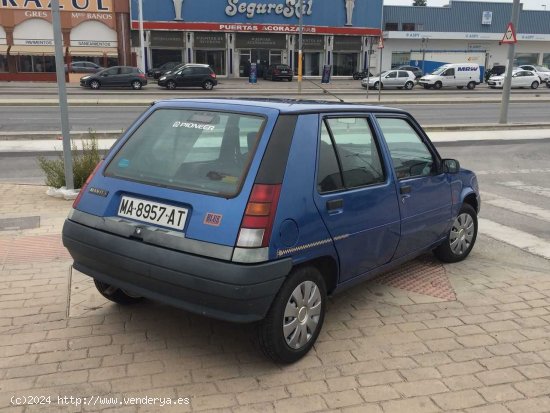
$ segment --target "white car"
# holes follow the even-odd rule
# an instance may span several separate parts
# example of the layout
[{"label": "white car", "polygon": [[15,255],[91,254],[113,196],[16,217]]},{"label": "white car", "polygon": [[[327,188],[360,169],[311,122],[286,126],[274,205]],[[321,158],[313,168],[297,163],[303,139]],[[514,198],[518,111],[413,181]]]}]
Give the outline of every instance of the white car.
[{"label": "white car", "polygon": [[[535,73],[531,71],[523,70],[515,70],[512,74],[512,79],[511,88],[518,88],[529,87],[533,89],[537,89],[540,84],[540,80],[539,76]],[[498,76],[494,76],[490,77],[487,83],[490,88],[502,88],[504,84],[506,73]]]},{"label": "white car", "polygon": [[531,71],[538,75],[541,81],[542,82],[546,82],[550,81],[550,70],[548,67],[537,65],[522,65],[518,68],[525,70]]},{"label": "white car", "polygon": [[369,78],[364,78],[361,85],[365,88],[371,88],[378,89],[379,82],[381,81],[381,87],[384,88],[393,88],[392,87],[401,89],[403,88],[409,90],[415,86],[415,80],[416,78],[414,73],[410,71],[400,70],[390,70]]}]

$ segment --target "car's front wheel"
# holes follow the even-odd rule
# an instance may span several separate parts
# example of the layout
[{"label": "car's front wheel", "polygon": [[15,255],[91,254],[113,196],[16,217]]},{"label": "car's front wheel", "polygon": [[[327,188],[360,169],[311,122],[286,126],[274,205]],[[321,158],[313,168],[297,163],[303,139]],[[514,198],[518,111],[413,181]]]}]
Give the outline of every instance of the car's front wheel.
[{"label": "car's front wheel", "polygon": [[305,266],[292,271],[276,296],[266,317],[259,325],[258,330],[259,344],[264,354],[276,362],[283,363],[292,363],[304,356],[313,346],[320,332],[324,320],[326,304],[326,288],[324,280],[319,271],[313,267]]},{"label": "car's front wheel", "polygon": [[203,89],[208,90],[212,90],[214,87],[214,83],[212,81],[208,80],[207,80],[202,84]]},{"label": "car's front wheel", "polygon": [[539,82],[535,81],[533,81],[531,85],[532,90],[533,89],[537,89],[539,86]]},{"label": "car's front wheel", "polygon": [[92,80],[89,84],[89,85],[91,89],[96,90],[100,88],[100,82],[96,80]]},{"label": "car's front wheel", "polygon": [[468,204],[463,204],[457,216],[454,221],[445,241],[434,250],[434,254],[442,261],[451,263],[460,261],[464,259],[468,256],[474,245],[477,237],[478,227],[477,214],[474,208]]},{"label": "car's front wheel", "polygon": [[140,81],[136,80],[131,83],[131,85],[132,89],[136,90],[140,90],[142,87],[142,83]]},{"label": "car's front wheel", "polygon": [[166,85],[167,89],[171,90],[175,90],[177,85],[176,86],[176,82],[172,80],[171,80],[166,83]]},{"label": "car's front wheel", "polygon": [[442,88],[442,82],[438,81],[433,85],[434,89],[437,89],[438,90]]},{"label": "car's front wheel", "polygon": [[94,283],[97,289],[101,295],[109,300],[119,304],[134,304],[144,299],[139,296],[130,293],[117,287],[111,285],[100,281],[94,278]]},{"label": "car's front wheel", "polygon": [[405,83],[404,87],[406,90],[410,90],[414,87],[414,83],[411,81],[409,81]]}]

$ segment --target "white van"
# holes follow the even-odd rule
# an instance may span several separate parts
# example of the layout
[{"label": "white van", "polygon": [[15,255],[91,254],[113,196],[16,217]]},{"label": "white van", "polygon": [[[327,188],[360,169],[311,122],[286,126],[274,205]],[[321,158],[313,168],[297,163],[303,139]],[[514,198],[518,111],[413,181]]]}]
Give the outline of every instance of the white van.
[{"label": "white van", "polygon": [[440,89],[443,87],[456,87],[459,89],[466,87],[469,89],[474,89],[476,85],[480,84],[480,78],[481,74],[479,65],[471,63],[454,63],[452,64],[446,64],[435,70],[432,74],[426,75],[419,79],[418,83],[426,89],[432,88],[436,89]]}]

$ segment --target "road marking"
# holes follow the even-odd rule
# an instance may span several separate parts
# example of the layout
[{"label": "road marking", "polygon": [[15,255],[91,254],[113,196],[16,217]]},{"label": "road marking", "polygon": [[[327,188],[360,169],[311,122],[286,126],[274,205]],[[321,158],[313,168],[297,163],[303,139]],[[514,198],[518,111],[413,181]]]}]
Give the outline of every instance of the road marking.
[{"label": "road marking", "polygon": [[480,233],[507,244],[511,245],[547,259],[550,259],[550,243],[549,241],[525,232],[506,226],[497,223],[483,218],[478,219]]},{"label": "road marking", "polygon": [[482,194],[483,203],[487,204],[513,212],[548,222],[550,222],[550,212],[549,210],[532,205],[506,198],[501,197],[498,195],[483,191]]},{"label": "road marking", "polygon": [[506,174],[521,174],[544,173],[550,173],[550,168],[534,168],[532,169],[526,169],[504,170],[494,170],[480,171],[476,171],[476,175],[488,175],[499,174],[497,175]]},{"label": "road marking", "polygon": [[528,185],[521,181],[511,181],[509,182],[499,182],[498,184],[508,187],[528,192],[538,195],[548,197],[550,198],[550,188],[543,187],[532,185]]}]

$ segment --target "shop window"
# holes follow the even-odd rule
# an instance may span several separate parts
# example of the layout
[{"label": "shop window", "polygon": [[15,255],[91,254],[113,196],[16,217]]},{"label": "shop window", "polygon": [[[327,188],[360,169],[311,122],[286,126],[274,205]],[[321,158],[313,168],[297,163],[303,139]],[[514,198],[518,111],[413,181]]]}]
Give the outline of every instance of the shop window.
[{"label": "shop window", "polygon": [[338,53],[334,52],[333,55],[333,76],[351,76],[358,69],[359,55],[358,53]]},{"label": "shop window", "polygon": [[543,58],[542,65],[548,67],[550,67],[550,53],[545,53],[544,55],[543,53]]},{"label": "shop window", "polygon": [[415,23],[402,23],[402,31],[415,31]]},{"label": "shop window", "polygon": [[407,65],[409,65],[410,59],[410,52],[392,52],[391,68],[394,69],[400,66]]},{"label": "shop window", "polygon": [[183,62],[182,55],[182,49],[152,49],[152,65],[147,65],[153,67],[159,67],[166,63],[171,62],[176,62],[180,63]]},{"label": "shop window", "polygon": [[[303,76],[321,76],[321,65],[322,53],[318,52],[303,52]],[[298,65],[298,52],[295,52],[294,56],[295,68],[295,72],[297,75]]]},{"label": "shop window", "polygon": [[197,63],[208,64],[214,71],[218,75],[226,75],[225,58],[225,51],[221,50],[196,50],[195,55],[195,62]]},{"label": "shop window", "polygon": [[517,66],[529,64],[534,65],[538,63],[538,58],[539,54],[537,53],[517,53],[516,52],[515,57],[514,65]]},{"label": "shop window", "polygon": [[8,67],[7,56],[5,55],[0,55],[0,72],[8,72]]},{"label": "shop window", "polygon": [[385,30],[388,31],[398,31],[398,23],[394,23],[386,22],[385,26]]},{"label": "shop window", "polygon": [[55,60],[54,56],[34,55],[17,55],[16,58],[17,72],[55,72]]}]

